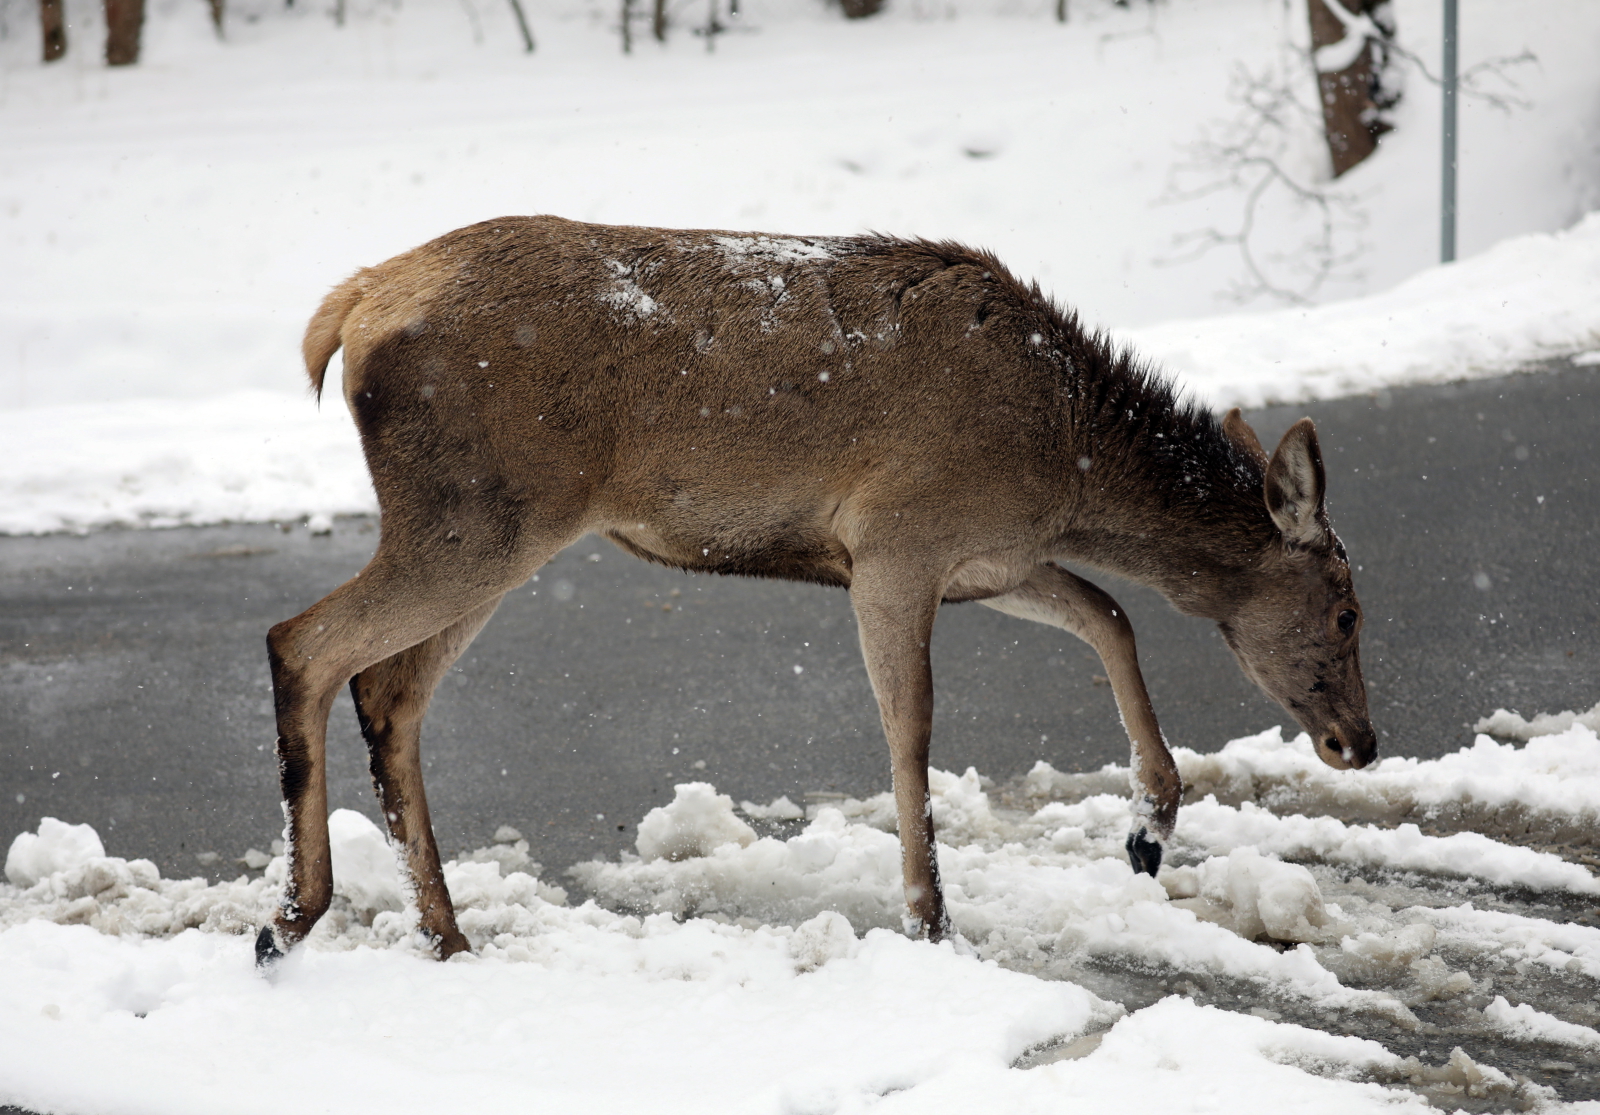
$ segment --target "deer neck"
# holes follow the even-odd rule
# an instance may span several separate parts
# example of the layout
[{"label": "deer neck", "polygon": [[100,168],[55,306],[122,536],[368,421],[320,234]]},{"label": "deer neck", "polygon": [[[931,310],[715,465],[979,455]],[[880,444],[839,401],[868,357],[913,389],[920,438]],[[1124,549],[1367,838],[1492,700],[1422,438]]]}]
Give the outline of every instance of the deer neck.
[{"label": "deer neck", "polygon": [[1221,620],[1229,616],[1275,534],[1264,500],[1261,466],[1228,440],[1210,412],[1179,408],[1164,392],[1133,405],[1101,406],[1067,471],[1070,487],[1062,539],[1063,556],[1153,587],[1186,614]]}]

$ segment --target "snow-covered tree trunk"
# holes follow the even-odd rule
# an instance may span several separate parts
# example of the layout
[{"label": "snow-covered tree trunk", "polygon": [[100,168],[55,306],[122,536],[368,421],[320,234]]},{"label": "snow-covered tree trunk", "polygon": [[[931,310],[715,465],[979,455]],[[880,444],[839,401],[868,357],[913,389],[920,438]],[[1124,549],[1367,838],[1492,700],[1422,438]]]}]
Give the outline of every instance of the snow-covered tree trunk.
[{"label": "snow-covered tree trunk", "polygon": [[144,0],[105,0],[104,7],[107,26],[106,63],[110,66],[129,65],[137,63],[140,51],[140,40],[144,15]]},{"label": "snow-covered tree trunk", "polygon": [[40,0],[40,11],[42,38],[42,61],[47,62],[58,60],[66,54],[67,42],[62,0]]},{"label": "snow-covered tree trunk", "polygon": [[1314,63],[1317,73],[1326,137],[1335,177],[1339,177],[1372,154],[1380,136],[1394,127],[1388,113],[1401,97],[1399,74],[1391,48],[1397,29],[1389,0],[1307,0]]}]

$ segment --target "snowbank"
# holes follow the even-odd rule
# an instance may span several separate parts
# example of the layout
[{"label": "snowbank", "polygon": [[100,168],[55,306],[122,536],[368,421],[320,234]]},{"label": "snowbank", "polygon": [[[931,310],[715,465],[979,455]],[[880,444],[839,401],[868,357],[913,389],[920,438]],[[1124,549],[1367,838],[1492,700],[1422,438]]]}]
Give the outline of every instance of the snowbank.
[{"label": "snowbank", "polygon": [[1126,332],[1127,339],[1145,356],[1175,374],[1184,386],[1214,406],[1256,406],[1339,396],[1416,383],[1434,383],[1507,371],[1536,360],[1582,352],[1600,346],[1600,213],[1591,213],[1570,230],[1510,239],[1473,258],[1431,268],[1382,293],[1328,305],[1182,321]]},{"label": "snowbank", "polygon": [[111,525],[160,527],[221,522],[292,520],[307,516],[376,512],[376,502],[353,423],[336,391],[319,408],[307,396],[252,390],[201,399],[167,398],[0,411],[0,444],[8,449],[0,464],[0,534],[82,531]]},{"label": "snowbank", "polygon": [[[688,783],[640,824],[639,855],[578,865],[571,873],[600,900],[573,907],[509,827],[495,844],[444,866],[471,952],[440,966],[427,958],[385,837],[364,815],[342,810],[330,816],[335,882],[334,908],[269,981],[253,973],[251,937],[282,888],[284,859],[229,883],[162,879],[150,862],[107,856],[94,830],[49,819],[11,844],[0,915],[0,1101],[46,1110],[132,1106],[166,1112],[277,1111],[286,1071],[332,1109],[650,1111],[910,1110],[1011,1113],[1114,1104],[1120,1109],[1207,1112],[1247,1087],[1260,1104],[1339,1113],[1427,1107],[1408,1087],[1549,1104],[1551,1094],[1456,1052],[1442,1067],[1399,1057],[1376,1043],[1279,1022],[1276,1008],[1417,1029],[1420,1005],[1445,1001],[1510,1040],[1600,1049],[1596,1030],[1550,1013],[1558,1004],[1496,997],[1460,963],[1600,979],[1600,930],[1461,902],[1407,905],[1425,871],[1517,889],[1540,885],[1591,895],[1581,868],[1525,847],[1270,810],[1278,795],[1385,810],[1456,801],[1495,784],[1498,808],[1591,818],[1595,733],[1579,723],[1518,750],[1486,739],[1432,764],[1388,761],[1370,772],[1334,772],[1317,764],[1305,739],[1284,743],[1272,732],[1231,743],[1216,756],[1180,755],[1186,778],[1204,773],[1222,793],[1258,798],[1225,805],[1212,793],[1185,807],[1160,880],[1131,873],[1121,844],[1131,818],[1126,799],[1097,789],[1126,770],[1071,777],[1039,766],[1001,803],[975,771],[930,775],[950,915],[971,948],[913,942],[902,937],[900,860],[889,794],[814,808],[804,829],[784,839],[758,834],[708,783]],[[1133,1013],[1082,985],[1125,979],[1213,980],[1256,1018],[1170,996]],[[782,802],[743,810],[770,831],[797,811]]]}]

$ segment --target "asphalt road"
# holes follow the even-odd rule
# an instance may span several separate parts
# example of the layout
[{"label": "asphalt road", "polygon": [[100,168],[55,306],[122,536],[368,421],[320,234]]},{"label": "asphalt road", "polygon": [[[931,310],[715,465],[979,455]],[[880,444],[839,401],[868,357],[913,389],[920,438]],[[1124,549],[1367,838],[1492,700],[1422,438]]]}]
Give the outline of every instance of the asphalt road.
[{"label": "asphalt road", "polygon": [[[584,539],[515,593],[438,691],[424,737],[430,804],[445,855],[486,844],[499,824],[516,825],[550,869],[632,845],[635,823],[682,780],[707,779],[739,800],[829,791],[863,795],[888,788],[888,764],[845,593],[812,586],[685,575],[634,561],[603,541]],[[246,847],[265,848],[280,830],[264,632],[357,572],[377,542],[376,523],[356,518],[317,538],[300,526],[258,525],[0,539],[0,845],[47,815],[96,826],[112,854],[153,858],[165,874],[232,876]],[[1329,473],[1331,515],[1351,554],[1367,619],[1363,655],[1383,753],[1432,757],[1470,742],[1469,723],[1500,705],[1530,713],[1588,707],[1600,699],[1600,369],[1558,362],[1537,373],[1251,413],[1265,442],[1306,412],[1317,419]],[[1065,770],[1125,760],[1126,744],[1096,658],[1068,636],[970,604],[945,608],[935,635],[935,764],[1007,779],[1043,758]],[[1204,750],[1289,719],[1245,682],[1211,625],[1179,616],[1151,592],[1098,576],[1134,619],[1148,682],[1170,740]],[[349,699],[335,708],[329,748],[331,803],[376,814]]]}]

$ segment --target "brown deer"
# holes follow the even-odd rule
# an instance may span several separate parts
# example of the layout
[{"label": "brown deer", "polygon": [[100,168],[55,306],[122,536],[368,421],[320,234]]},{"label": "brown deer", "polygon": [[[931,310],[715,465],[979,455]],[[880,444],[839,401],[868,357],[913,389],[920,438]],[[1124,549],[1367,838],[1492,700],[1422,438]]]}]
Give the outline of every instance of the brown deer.
[{"label": "brown deer", "polygon": [[1136,820],[1126,846],[1135,869],[1155,874],[1178,811],[1182,787],[1141,678],[1130,621],[1108,594],[1055,562],[1065,558],[1157,587],[1182,612],[1216,621],[1247,675],[1289,710],[1333,767],[1364,767],[1375,755],[1357,644],[1361,618],[1346,559],[1324,511],[1324,471],[1312,421],[1295,423],[1269,459],[1236,409],[1220,421],[1006,271],[992,255],[953,244],[875,236],[823,238],[601,226],[548,217],[512,217],[463,228],[352,277],[329,295],[308,325],[303,356],[318,393],[331,355],[344,346],[344,394],[358,426],[383,516],[378,552],[356,577],[268,634],[290,871],[279,911],[256,942],[265,966],[306,936],[332,897],[324,754],[326,723],[338,687],[349,681],[385,818],[437,956],[466,950],[441,873],[418,762],[420,726],[434,687],[510,591],[585,532],[599,532],[633,555],[686,570],[806,580],[848,588],[891,756],[910,927],[937,941],[951,932],[940,887],[926,771],[934,700],[928,648],[941,602],[972,601],[1073,632],[1101,655],[1131,741]]}]

